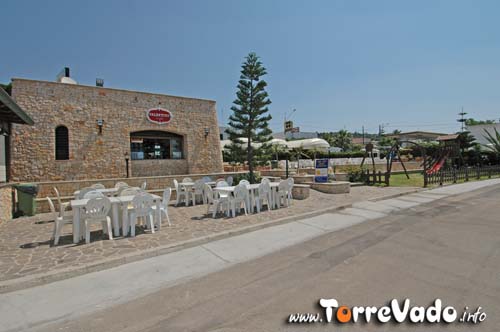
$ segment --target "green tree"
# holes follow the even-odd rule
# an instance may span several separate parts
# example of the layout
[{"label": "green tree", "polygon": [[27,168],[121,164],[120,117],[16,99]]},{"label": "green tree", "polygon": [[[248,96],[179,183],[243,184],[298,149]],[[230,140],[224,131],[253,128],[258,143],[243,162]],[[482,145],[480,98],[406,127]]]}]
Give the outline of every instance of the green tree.
[{"label": "green tree", "polygon": [[378,146],[379,148],[384,147],[392,147],[396,141],[394,138],[389,137],[385,136],[383,136],[379,139],[378,143]]},{"label": "green tree", "polygon": [[475,138],[471,135],[469,131],[465,131],[463,132],[457,132],[458,136],[457,141],[458,139],[459,146],[462,152],[462,153],[467,150],[474,147],[478,143],[475,143]]},{"label": "green tree", "polygon": [[486,149],[487,149],[493,152],[497,155],[500,156],[500,133],[496,130],[498,129],[494,128],[495,134],[496,135],[492,135],[490,132],[485,129],[484,130],[486,134],[485,138],[489,143],[488,145],[484,145]]},{"label": "green tree", "polygon": [[344,152],[350,149],[352,145],[352,135],[346,130],[340,130],[340,131],[334,134],[333,136],[332,143],[334,144],[330,144],[336,147],[341,148],[343,152]]},{"label": "green tree", "polygon": [[496,122],[493,120],[476,120],[472,118],[469,118],[465,120],[465,125],[468,126],[478,125],[485,124],[492,124]]},{"label": "green tree", "polygon": [[[232,142],[230,149],[234,155],[246,156],[246,160],[249,170],[249,177],[251,182],[255,182],[254,168],[256,164],[265,162],[269,160],[271,155],[271,151],[269,142],[272,138],[268,122],[272,119],[267,106],[272,103],[271,102],[265,89],[268,84],[260,78],[268,73],[255,53],[251,53],[245,58],[245,62],[242,65],[241,73],[235,100],[231,109],[233,113],[229,118],[229,127],[227,131],[229,138]],[[254,147],[251,143],[261,143],[259,147]],[[241,138],[247,138],[244,147]]]}]

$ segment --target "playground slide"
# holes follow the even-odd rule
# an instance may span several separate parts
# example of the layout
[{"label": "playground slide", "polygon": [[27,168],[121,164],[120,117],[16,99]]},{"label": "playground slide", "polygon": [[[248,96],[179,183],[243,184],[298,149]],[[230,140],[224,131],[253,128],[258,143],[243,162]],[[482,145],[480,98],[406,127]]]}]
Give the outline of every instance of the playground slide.
[{"label": "playground slide", "polygon": [[427,169],[427,174],[432,174],[440,170],[444,164],[448,156],[448,153],[447,153],[441,157],[428,171]]}]

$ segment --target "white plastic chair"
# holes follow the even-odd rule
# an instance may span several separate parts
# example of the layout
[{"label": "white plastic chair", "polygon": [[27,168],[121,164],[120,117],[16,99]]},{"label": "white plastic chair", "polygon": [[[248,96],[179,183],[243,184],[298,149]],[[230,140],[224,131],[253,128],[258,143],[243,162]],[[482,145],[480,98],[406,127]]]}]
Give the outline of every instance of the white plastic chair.
[{"label": "white plastic chair", "polygon": [[117,182],[114,187],[118,189],[118,188],[122,187],[126,187],[130,186],[126,183],[121,181],[119,182]]},{"label": "white plastic chair", "polygon": [[226,180],[226,182],[230,185],[228,186],[232,186],[233,182],[233,178],[232,176],[228,176]]},{"label": "white plastic chair", "polygon": [[70,206],[70,202],[64,202],[64,204],[61,200],[61,197],[59,192],[57,188],[55,187],[53,187],[54,192],[55,192],[59,207],[59,211],[64,211]]},{"label": "white plastic chair", "polygon": [[203,204],[207,203],[206,202],[206,198],[204,194],[204,187],[205,183],[200,179],[201,180],[196,180],[193,187],[193,191],[191,192],[192,196],[192,200],[193,206],[196,205],[196,200],[197,196],[201,197]]},{"label": "white plastic chair", "polygon": [[50,210],[53,215],[54,219],[54,225],[52,238],[54,241],[54,245],[58,245],[59,240],[62,229],[65,224],[72,224],[72,216],[70,215],[66,215],[64,214],[64,210],[59,210],[61,211],[57,212],[54,206],[53,201],[49,198],[51,197],[46,197],[49,205]]},{"label": "white plastic chair", "polygon": [[139,219],[145,219],[152,233],[155,233],[154,226],[154,208],[153,210],[154,201],[152,195],[142,192],[135,196],[132,202],[132,208],[129,213],[128,224],[123,226],[125,231],[124,230],[124,234],[128,234],[128,230],[130,229],[131,236],[135,238],[135,227]]},{"label": "white plastic chair", "polygon": [[176,192],[176,201],[175,206],[178,206],[179,203],[182,202],[182,198],[184,198],[184,203],[185,201],[187,205],[187,203],[189,199],[188,193],[184,190],[182,186],[181,187],[176,179],[173,180],[173,181]]},{"label": "white plastic chair", "polygon": [[286,180],[288,183],[288,187],[289,185],[288,192],[288,202],[290,206],[292,203],[293,196],[292,195],[292,191],[294,184],[294,179],[291,177],[290,177]]},{"label": "white plastic chair", "polygon": [[144,191],[140,189],[142,188],[134,187],[122,187],[124,188],[120,191],[119,196],[134,196],[139,193],[140,193]]},{"label": "white plastic chair", "polygon": [[258,188],[258,194],[255,198],[257,208],[257,212],[260,213],[263,208],[264,202],[264,200],[267,204],[268,210],[272,210],[272,194],[269,183],[264,181],[262,181]]},{"label": "white plastic chair", "polygon": [[[171,226],[171,224],[168,213],[168,206],[170,199],[172,190],[170,189],[172,188],[166,188],[163,193],[163,197],[162,201],[160,205],[160,213],[162,217],[164,214],[168,222],[168,225]],[[155,212],[156,210],[156,205],[153,205],[152,207]]]},{"label": "white plastic chair", "polygon": [[245,215],[247,215],[247,197],[248,191],[245,185],[241,185],[236,186],[233,193],[233,197],[229,196],[230,204],[231,202],[232,216],[235,217],[236,215],[236,207],[238,207],[238,212],[239,210],[240,212],[242,204],[244,209]]},{"label": "white plastic chair", "polygon": [[182,182],[184,183],[189,182],[193,182],[193,180],[191,178],[187,177],[185,178],[183,178]]},{"label": "white plastic chair", "polygon": [[144,181],[141,186],[140,188],[143,190],[146,190],[147,184],[147,183],[148,182]]},{"label": "white plastic chair", "polygon": [[250,185],[250,182],[247,180],[240,180],[239,184],[242,185],[240,184],[246,185]]},{"label": "white plastic chair", "polygon": [[222,212],[224,212],[228,213],[230,208],[230,203],[228,194],[221,197],[217,197],[213,190],[208,184],[204,184],[204,188],[205,194],[207,198],[207,214],[211,213],[210,212],[210,207],[213,206],[212,217],[215,218],[217,213],[218,212],[220,208]]},{"label": "white plastic chair", "polygon": [[285,180],[281,180],[278,186],[277,199],[277,208],[281,207],[281,203],[282,204],[288,207],[288,203],[289,187],[288,182]]},{"label": "white plastic chair", "polygon": [[105,197],[102,193],[94,190],[88,192],[82,197],[85,199],[90,199],[100,197]]},{"label": "white plastic chair", "polygon": [[76,199],[84,199],[85,195],[89,192],[95,191],[95,189],[88,187],[81,189],[76,197]]},{"label": "white plastic chair", "polygon": [[102,224],[103,232],[108,234],[109,240],[113,240],[112,229],[111,224],[111,220],[108,214],[111,208],[110,200],[106,197],[97,197],[89,200],[85,206],[82,216],[85,225],[86,233],[85,240],[87,244],[90,243],[90,224],[98,222]]},{"label": "white plastic chair", "polygon": [[91,187],[91,188],[96,189],[105,189],[105,186],[104,185],[100,183],[95,183],[97,184],[93,184]]},{"label": "white plastic chair", "polygon": [[225,180],[221,180],[216,182],[216,187],[228,187],[229,185]]}]

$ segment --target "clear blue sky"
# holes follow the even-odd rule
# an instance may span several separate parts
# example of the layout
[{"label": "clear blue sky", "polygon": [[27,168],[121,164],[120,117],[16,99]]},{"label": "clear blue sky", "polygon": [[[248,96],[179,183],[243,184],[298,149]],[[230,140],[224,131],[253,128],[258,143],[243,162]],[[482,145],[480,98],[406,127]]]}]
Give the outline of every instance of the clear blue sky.
[{"label": "clear blue sky", "polygon": [[104,78],[106,87],[120,88],[213,99],[217,101],[220,123],[226,122],[234,96],[241,63],[248,52],[256,51],[267,68],[273,130],[281,130],[284,112],[297,109],[292,118],[302,131],[361,130],[362,124],[369,132],[375,132],[379,124],[388,124],[386,129],[453,131],[459,129],[455,120],[462,105],[471,117],[482,119],[500,119],[500,1],[354,1],[216,1],[1,1],[2,45],[0,68],[0,82],[6,83],[13,77],[53,80],[62,67],[69,66],[73,76],[79,83],[93,85],[96,77]]}]

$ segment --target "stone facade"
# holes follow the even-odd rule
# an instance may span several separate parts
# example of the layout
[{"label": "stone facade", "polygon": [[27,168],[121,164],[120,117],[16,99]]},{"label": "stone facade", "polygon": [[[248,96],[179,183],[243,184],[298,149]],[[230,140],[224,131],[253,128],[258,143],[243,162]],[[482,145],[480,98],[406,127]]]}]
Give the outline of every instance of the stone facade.
[{"label": "stone facade", "polygon": [[[215,173],[223,170],[215,105],[214,101],[106,88],[20,79],[13,79],[12,97],[34,120],[35,126],[12,125],[11,177],[12,181],[34,181],[96,179],[125,177],[126,173],[125,153],[130,154],[130,133],[145,130],[165,131],[183,136],[183,159],[179,160],[168,159],[162,160],[131,160],[129,164],[130,176],[149,176],[200,173]],[[69,131],[69,160],[55,160],[55,128],[60,125],[66,126]],[[160,106],[172,112],[172,120],[167,124],[157,124],[149,121],[146,117],[146,110]],[[104,120],[101,134],[99,134],[98,119]]]},{"label": "stone facade", "polygon": [[13,197],[12,186],[9,184],[0,184],[0,224],[12,218],[13,201]]}]

